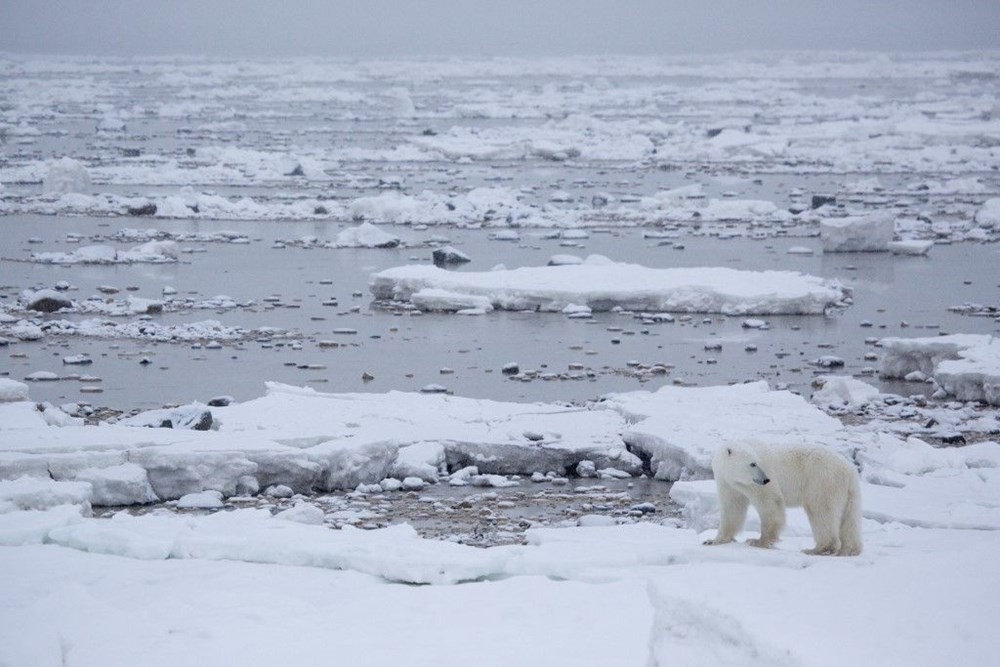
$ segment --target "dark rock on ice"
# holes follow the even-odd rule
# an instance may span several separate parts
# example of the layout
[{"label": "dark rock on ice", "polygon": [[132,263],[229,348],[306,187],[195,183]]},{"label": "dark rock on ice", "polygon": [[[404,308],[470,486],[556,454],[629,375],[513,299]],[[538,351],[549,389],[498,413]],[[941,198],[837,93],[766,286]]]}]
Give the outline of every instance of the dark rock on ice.
[{"label": "dark rock on ice", "polygon": [[147,411],[119,421],[121,425],[138,427],[161,428],[184,429],[206,431],[211,429],[214,423],[212,412],[199,404]]},{"label": "dark rock on ice", "polygon": [[432,254],[433,262],[437,265],[457,264],[470,262],[471,260],[467,255],[450,246],[435,249]]},{"label": "dark rock on ice", "polygon": [[129,215],[134,216],[152,216],[156,214],[157,210],[156,204],[152,203],[148,203],[141,206],[128,206],[126,210]]},{"label": "dark rock on ice", "polygon": [[816,209],[826,205],[836,205],[836,196],[813,195],[811,201],[811,208]]}]

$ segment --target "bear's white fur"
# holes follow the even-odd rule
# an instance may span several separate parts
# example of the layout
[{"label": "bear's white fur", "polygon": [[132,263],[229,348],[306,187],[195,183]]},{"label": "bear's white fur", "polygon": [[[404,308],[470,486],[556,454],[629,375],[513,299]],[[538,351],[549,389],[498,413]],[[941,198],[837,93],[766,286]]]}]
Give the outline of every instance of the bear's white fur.
[{"label": "bear's white fur", "polygon": [[721,506],[721,524],[717,536],[705,544],[721,544],[732,542],[743,527],[748,507],[751,502],[761,518],[761,538],[747,540],[749,545],[768,548],[776,543],[785,524],[785,508],[802,506],[807,514],[816,544],[804,553],[852,556],[862,552],[860,485],[857,472],[851,464],[838,454],[819,447],[807,446],[772,447],[755,441],[721,446],[713,457],[712,466]]}]

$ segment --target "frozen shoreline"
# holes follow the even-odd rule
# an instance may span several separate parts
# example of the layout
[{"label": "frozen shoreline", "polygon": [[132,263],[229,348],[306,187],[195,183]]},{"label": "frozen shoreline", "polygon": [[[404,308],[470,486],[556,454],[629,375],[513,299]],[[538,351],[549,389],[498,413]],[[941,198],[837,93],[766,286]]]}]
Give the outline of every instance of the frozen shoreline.
[{"label": "frozen shoreline", "polygon": [[[169,625],[173,636],[158,654],[166,663],[227,649],[252,625],[281,623],[292,603],[269,598],[253,621],[232,622],[233,603],[225,589],[239,588],[243,605],[264,592],[324,587],[391,606],[403,590],[421,591],[414,601],[452,631],[471,622],[453,616],[470,594],[486,607],[474,614],[478,641],[512,626],[489,622],[490,614],[514,609],[547,637],[567,623],[604,632],[621,622],[614,641],[580,655],[563,647],[543,664],[646,664],[650,655],[745,662],[754,655],[772,665],[780,655],[802,661],[922,659],[930,655],[983,659],[997,647],[988,620],[965,624],[961,641],[924,608],[931,603],[977,608],[990,603],[1000,586],[991,563],[1000,537],[1000,517],[994,503],[1000,481],[1000,443],[990,441],[955,449],[933,448],[918,438],[891,435],[876,421],[846,427],[800,397],[756,384],[618,394],[586,410],[552,405],[515,405],[450,397],[389,394],[384,396],[330,395],[275,385],[263,399],[214,410],[221,420],[217,431],[197,432],[115,425],[84,427],[36,412],[26,388],[5,382],[0,438],[3,476],[37,474],[0,482],[0,558],[15,584],[3,613],[0,647],[4,659],[42,664],[68,646],[76,661],[135,657],[131,642],[105,641],[78,614],[102,608],[104,623],[139,637]],[[681,506],[681,519],[649,514],[639,523],[606,493],[571,492],[583,511],[557,527],[530,527],[524,543],[480,549],[451,541],[422,538],[407,524],[364,530],[350,527],[375,522],[363,505],[394,492],[365,483],[388,472],[426,474],[440,484],[477,479],[445,450],[472,445],[481,465],[547,466],[546,449],[567,447],[574,457],[594,455],[588,441],[624,460],[641,450],[658,477],[675,480],[670,497]],[[718,443],[749,436],[780,442],[807,441],[841,450],[859,465],[864,483],[864,555],[853,558],[803,556],[798,550],[812,544],[806,516],[795,510],[777,550],[699,544],[717,525],[714,484],[705,478],[708,455]],[[229,493],[234,476],[255,475],[259,484],[302,481],[303,475],[360,484],[355,495],[325,502],[301,496],[203,516],[156,511],[142,516],[89,517],[95,495],[156,488],[167,496],[213,487]],[[377,631],[395,633],[383,647],[387,658],[435,635],[437,624],[415,631],[405,616],[382,610]],[[824,613],[822,630],[813,622],[792,635],[772,628],[775,617],[787,624],[816,611],[816,599],[836,600],[848,588],[852,599]],[[470,506],[503,530],[503,514],[519,506],[485,490]],[[266,636],[259,655],[297,655],[303,640]],[[360,637],[376,629],[354,614],[331,631]],[[559,494],[552,478],[539,482],[496,474],[531,495],[546,487]],[[214,619],[212,639],[198,639],[205,626],[182,600],[193,600]],[[426,508],[444,522],[458,507],[430,497]],[[294,595],[294,607],[322,603],[329,622],[329,597]],[[443,664],[467,662],[472,650],[453,645]],[[842,392],[860,406],[871,395],[847,384]],[[830,629],[851,633],[853,642],[829,643]],[[238,584],[244,576],[270,582],[263,587]],[[917,574],[934,582],[929,586],[909,586]],[[156,609],[135,625],[135,609]],[[170,578],[170,595],[154,582]],[[887,644],[904,626],[910,634]],[[431,586],[398,587],[399,582]]]}]

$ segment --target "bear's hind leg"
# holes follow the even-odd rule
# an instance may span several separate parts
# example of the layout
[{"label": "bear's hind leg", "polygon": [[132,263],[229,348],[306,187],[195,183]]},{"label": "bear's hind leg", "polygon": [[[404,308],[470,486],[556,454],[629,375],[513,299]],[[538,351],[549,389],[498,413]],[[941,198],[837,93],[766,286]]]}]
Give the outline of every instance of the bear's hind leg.
[{"label": "bear's hind leg", "polygon": [[805,509],[813,534],[815,542],[815,548],[804,550],[803,553],[811,555],[835,555],[841,550],[840,527],[843,512],[837,510],[830,502],[805,504]]}]

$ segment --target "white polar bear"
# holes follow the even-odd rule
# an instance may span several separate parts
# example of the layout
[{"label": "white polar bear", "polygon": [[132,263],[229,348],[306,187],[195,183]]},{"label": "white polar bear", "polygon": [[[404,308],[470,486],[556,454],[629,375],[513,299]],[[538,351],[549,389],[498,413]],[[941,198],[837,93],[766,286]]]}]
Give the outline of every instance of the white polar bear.
[{"label": "white polar bear", "polygon": [[855,468],[842,457],[826,449],[808,446],[772,447],[757,442],[723,445],[713,456],[712,467],[717,486],[721,511],[721,524],[717,536],[704,544],[721,544],[732,542],[743,527],[749,503],[753,504],[761,519],[761,538],[748,540],[749,545],[768,548],[776,543],[785,524],[785,507],[803,506],[810,522],[816,545],[807,554],[852,556],[862,552],[860,483]]}]

